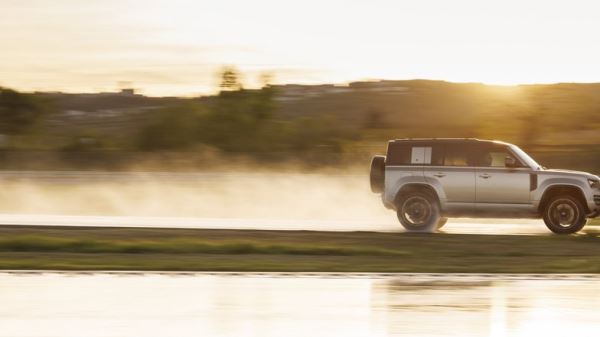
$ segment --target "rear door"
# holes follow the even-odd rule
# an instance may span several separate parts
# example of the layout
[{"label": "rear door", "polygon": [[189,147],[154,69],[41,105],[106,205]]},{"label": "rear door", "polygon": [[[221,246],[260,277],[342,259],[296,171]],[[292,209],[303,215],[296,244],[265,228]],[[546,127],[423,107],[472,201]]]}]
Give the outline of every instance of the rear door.
[{"label": "rear door", "polygon": [[446,209],[455,210],[469,211],[474,209],[475,199],[475,170],[471,162],[470,156],[473,151],[470,151],[471,145],[465,142],[450,142],[446,143],[440,142],[432,146],[432,160],[431,165],[424,166],[424,173],[425,177],[430,184],[441,187],[446,198],[442,201]]}]

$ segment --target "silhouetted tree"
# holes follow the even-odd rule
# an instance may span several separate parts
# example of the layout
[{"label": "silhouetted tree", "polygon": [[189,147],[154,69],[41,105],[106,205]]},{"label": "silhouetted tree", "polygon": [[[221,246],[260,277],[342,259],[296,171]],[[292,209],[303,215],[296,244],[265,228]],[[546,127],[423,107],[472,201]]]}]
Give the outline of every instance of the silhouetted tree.
[{"label": "silhouetted tree", "polygon": [[273,79],[273,74],[272,74],[268,72],[264,72],[260,74],[260,81],[262,88],[266,88],[271,86]]},{"label": "silhouetted tree", "polygon": [[221,72],[220,77],[221,81],[219,85],[221,92],[226,91],[237,91],[243,88],[239,78],[239,72],[233,67],[224,67]]}]

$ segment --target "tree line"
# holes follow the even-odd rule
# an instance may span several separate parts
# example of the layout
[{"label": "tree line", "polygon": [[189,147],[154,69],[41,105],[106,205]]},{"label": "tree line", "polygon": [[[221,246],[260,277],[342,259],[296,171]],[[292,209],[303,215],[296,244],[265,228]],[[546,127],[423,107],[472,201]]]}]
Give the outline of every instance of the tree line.
[{"label": "tree line", "polygon": [[261,156],[285,156],[291,153],[304,153],[317,150],[333,153],[339,152],[343,142],[353,137],[352,133],[347,131],[331,117],[321,116],[286,118],[279,116],[275,99],[276,89],[267,82],[259,89],[248,90],[243,88],[239,74],[235,69],[227,68],[221,73],[220,90],[219,94],[202,103],[193,100],[167,107],[153,114],[141,131],[138,140],[138,147],[143,150],[175,150],[188,149],[200,144],[210,145],[224,152],[243,153]]}]

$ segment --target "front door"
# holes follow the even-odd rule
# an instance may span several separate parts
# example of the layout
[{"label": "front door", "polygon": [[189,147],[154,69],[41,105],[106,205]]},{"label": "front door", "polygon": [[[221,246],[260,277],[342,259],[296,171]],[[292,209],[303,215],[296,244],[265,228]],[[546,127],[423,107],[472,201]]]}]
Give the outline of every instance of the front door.
[{"label": "front door", "polygon": [[[483,147],[478,155],[477,162],[477,166],[475,170],[476,190],[476,198],[477,208],[482,208],[489,204],[502,204],[511,205],[526,204],[530,203],[530,175],[532,170],[523,163],[515,156],[510,152],[507,146],[500,144],[494,144]],[[516,161],[518,167],[505,167],[506,157],[513,157]]]}]

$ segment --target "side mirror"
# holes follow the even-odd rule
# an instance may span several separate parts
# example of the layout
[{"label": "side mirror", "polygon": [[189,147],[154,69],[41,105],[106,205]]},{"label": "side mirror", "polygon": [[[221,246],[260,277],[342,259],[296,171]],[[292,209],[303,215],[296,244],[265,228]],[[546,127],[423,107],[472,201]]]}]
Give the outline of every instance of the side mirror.
[{"label": "side mirror", "polygon": [[518,166],[515,158],[511,156],[506,156],[505,159],[505,167],[510,168],[514,168]]}]

